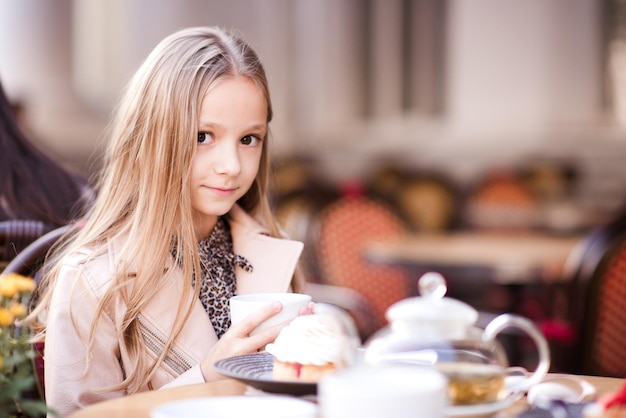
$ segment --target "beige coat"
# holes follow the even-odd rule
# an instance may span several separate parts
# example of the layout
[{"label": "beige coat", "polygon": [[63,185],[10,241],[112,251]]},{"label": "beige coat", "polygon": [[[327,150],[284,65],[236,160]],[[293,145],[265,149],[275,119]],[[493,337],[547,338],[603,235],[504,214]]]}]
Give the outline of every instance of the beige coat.
[{"label": "beige coat", "polygon": [[[106,252],[85,263],[91,252],[81,251],[67,257],[55,287],[47,320],[47,331],[45,349],[45,386],[47,403],[63,416],[86,405],[124,395],[120,392],[97,393],[95,389],[121,383],[125,371],[131,370],[132,366],[127,354],[121,348],[116,335],[126,308],[120,305],[106,312],[100,321],[90,356],[90,366],[85,372],[86,340],[98,302],[109,285],[122,242],[120,239],[109,242]],[[287,291],[303,246],[300,242],[269,237],[264,229],[237,206],[231,212],[230,224],[235,253],[246,257],[254,268],[250,274],[240,268],[236,268],[237,294]],[[200,301],[196,299],[191,315],[171,351],[151,381],[152,389],[204,382],[199,364],[217,340],[212,324]],[[166,287],[161,290],[140,315],[139,319],[151,360],[162,351],[163,342],[170,332],[182,288],[182,275],[177,275]]]}]

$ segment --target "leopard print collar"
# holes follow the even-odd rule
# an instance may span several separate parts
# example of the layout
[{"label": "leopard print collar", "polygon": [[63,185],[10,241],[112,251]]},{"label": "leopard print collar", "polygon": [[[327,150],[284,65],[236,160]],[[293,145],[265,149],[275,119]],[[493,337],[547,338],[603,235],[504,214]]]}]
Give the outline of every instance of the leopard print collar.
[{"label": "leopard print collar", "polygon": [[219,339],[230,327],[230,316],[229,301],[230,297],[236,294],[236,287],[235,268],[240,267],[248,272],[252,272],[253,267],[246,258],[234,253],[229,224],[220,217],[209,236],[198,243],[198,247],[202,276],[200,292],[200,299],[211,321]]}]

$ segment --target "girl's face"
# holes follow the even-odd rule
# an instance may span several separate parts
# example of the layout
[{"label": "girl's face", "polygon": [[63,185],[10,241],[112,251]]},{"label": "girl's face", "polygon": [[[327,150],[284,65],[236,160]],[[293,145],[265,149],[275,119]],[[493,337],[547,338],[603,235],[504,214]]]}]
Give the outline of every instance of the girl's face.
[{"label": "girl's face", "polygon": [[208,92],[204,98],[200,110],[197,143],[197,151],[192,163],[191,172],[191,199],[195,231],[198,239],[206,238],[215,225],[218,216],[226,214],[232,207],[248,190],[256,178],[262,153],[262,142],[267,132],[267,103],[262,90],[253,81],[246,77],[239,76],[223,80]]}]

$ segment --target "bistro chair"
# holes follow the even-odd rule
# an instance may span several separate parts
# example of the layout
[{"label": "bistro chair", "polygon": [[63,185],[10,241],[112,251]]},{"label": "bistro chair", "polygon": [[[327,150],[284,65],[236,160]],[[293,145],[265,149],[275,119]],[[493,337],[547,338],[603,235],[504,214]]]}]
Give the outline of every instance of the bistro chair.
[{"label": "bistro chair", "polygon": [[54,229],[54,226],[49,225],[41,221],[35,220],[8,220],[0,222],[0,261],[3,265],[9,262],[26,247],[35,240],[46,233]]},{"label": "bistro chair", "polygon": [[413,232],[434,233],[445,233],[456,227],[458,222],[458,211],[460,200],[460,193],[454,181],[442,172],[413,169],[399,168],[394,165],[383,165],[368,178],[366,185],[369,194],[378,196],[393,205],[394,209]]},{"label": "bistro chair", "polygon": [[333,305],[342,309],[348,313],[354,321],[360,337],[364,339],[376,330],[372,326],[375,322],[371,305],[359,292],[349,288],[322,283],[321,275],[315,247],[319,234],[319,215],[327,205],[336,200],[338,194],[332,188],[319,184],[310,184],[306,189],[293,191],[277,200],[274,209],[278,223],[282,229],[289,237],[304,242],[304,247],[299,268],[305,279],[305,287],[302,292],[311,295],[314,301]]},{"label": "bistro chair", "polygon": [[317,257],[314,249],[318,238],[319,226],[319,214],[332,202],[337,199],[338,193],[333,188],[322,184],[316,184],[310,183],[306,188],[295,190],[275,200],[273,209],[279,226],[289,238],[303,242],[304,246],[300,261],[300,268],[307,281],[313,283],[320,283],[320,274]]},{"label": "bistro chair", "polygon": [[623,305],[626,301],[626,217],[622,216],[616,220],[591,232],[574,252],[566,264],[566,271],[571,280],[570,309],[571,320],[576,330],[575,347],[571,361],[572,372],[584,374],[609,376],[626,378],[626,310]]},{"label": "bistro chair", "polygon": [[407,233],[407,228],[399,216],[382,203],[364,194],[350,194],[341,197],[324,209],[319,218],[319,232],[316,249],[319,266],[324,283],[351,289],[361,294],[372,307],[373,322],[369,328],[376,330],[386,324],[385,311],[391,304],[413,295],[410,291],[410,274],[401,267],[370,263],[364,257],[364,246],[371,241]]},{"label": "bistro chair", "polygon": [[469,227],[502,230],[512,230],[528,228],[534,228],[536,224],[536,216],[539,203],[529,187],[519,177],[515,171],[511,170],[499,171],[495,170],[486,175],[472,187],[466,199],[463,218],[463,222]]},{"label": "bistro chair", "polygon": [[74,225],[68,224],[49,231],[35,239],[28,245],[21,249],[19,253],[13,257],[3,270],[3,274],[14,273],[35,278],[37,281],[39,269],[40,271],[47,253],[50,249],[60,238],[74,227]]}]

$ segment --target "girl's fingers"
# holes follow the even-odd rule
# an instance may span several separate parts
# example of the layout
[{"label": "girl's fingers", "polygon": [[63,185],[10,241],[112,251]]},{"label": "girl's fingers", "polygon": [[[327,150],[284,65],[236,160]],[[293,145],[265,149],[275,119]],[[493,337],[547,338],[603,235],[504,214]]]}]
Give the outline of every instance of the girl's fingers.
[{"label": "girl's fingers", "polygon": [[201,369],[206,380],[210,380],[215,378],[217,374],[213,369],[213,365],[217,360],[238,355],[249,354],[264,349],[267,344],[275,340],[282,328],[291,321],[287,321],[270,327],[252,336],[249,335],[256,327],[282,310],[282,304],[279,302],[274,302],[245,317],[240,323],[232,326],[222,337],[207,356],[202,363]]},{"label": "girl's fingers", "polygon": [[258,326],[266,320],[279,313],[282,309],[282,304],[279,302],[272,302],[272,303],[247,316],[238,324],[230,328],[241,336],[247,336]]},{"label": "girl's fingers", "polygon": [[306,315],[313,314],[315,309],[315,303],[313,302],[309,302],[307,305],[299,310],[299,315]]},{"label": "girl's fingers", "polygon": [[253,335],[248,337],[248,339],[252,345],[258,350],[262,350],[269,343],[273,342],[277,337],[280,332],[291,320],[286,321],[281,323],[270,327],[259,332]]}]

